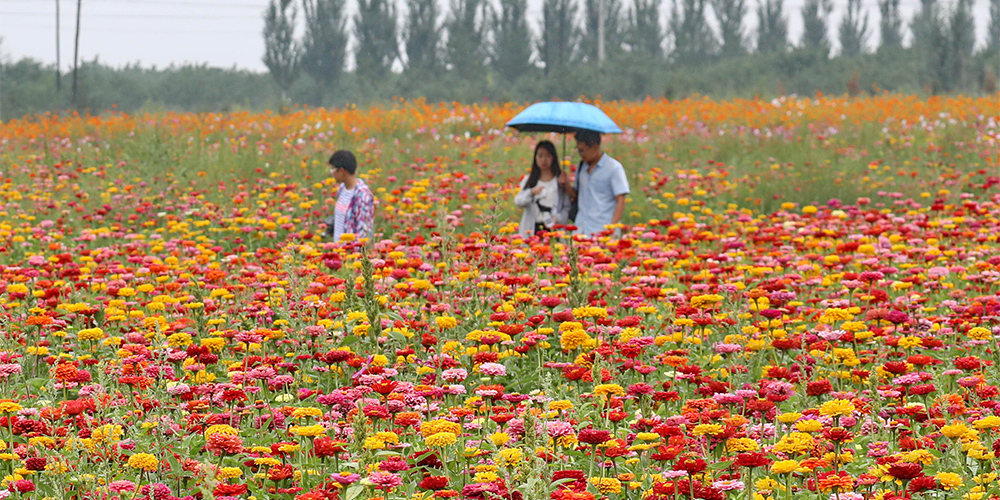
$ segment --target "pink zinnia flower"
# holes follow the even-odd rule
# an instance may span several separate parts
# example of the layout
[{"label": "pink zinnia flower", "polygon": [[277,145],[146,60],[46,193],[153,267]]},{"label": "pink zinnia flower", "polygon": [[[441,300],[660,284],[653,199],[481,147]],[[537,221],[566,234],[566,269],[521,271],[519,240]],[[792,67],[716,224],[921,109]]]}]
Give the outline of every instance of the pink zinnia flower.
[{"label": "pink zinnia flower", "polygon": [[391,473],[379,471],[374,471],[367,479],[381,489],[388,490],[396,487],[402,484],[402,479],[399,475]]},{"label": "pink zinnia flower", "polygon": [[504,365],[497,363],[483,363],[479,369],[481,374],[492,376],[506,376],[506,368]]},{"label": "pink zinnia flower", "polygon": [[712,486],[717,489],[723,491],[730,491],[734,490],[741,491],[745,488],[745,484],[741,481],[735,480],[720,480],[712,483]]},{"label": "pink zinnia flower", "polygon": [[468,377],[468,372],[464,369],[456,368],[448,369],[443,371],[441,376],[443,380],[450,382],[460,382],[464,380]]},{"label": "pink zinnia flower", "polygon": [[127,480],[118,480],[110,483],[108,486],[109,491],[117,493],[122,493],[134,491],[135,487],[135,483],[131,481]]},{"label": "pink zinnia flower", "polygon": [[360,480],[360,475],[352,473],[342,473],[337,473],[331,474],[330,479],[342,485],[347,485],[351,484]]}]

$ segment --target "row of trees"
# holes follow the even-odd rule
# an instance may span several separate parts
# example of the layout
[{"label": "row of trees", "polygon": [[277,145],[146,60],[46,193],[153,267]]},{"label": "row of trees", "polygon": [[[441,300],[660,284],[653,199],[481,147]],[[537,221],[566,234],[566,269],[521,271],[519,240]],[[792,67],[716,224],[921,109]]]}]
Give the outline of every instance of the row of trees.
[{"label": "row of trees", "polygon": [[[941,0],[922,0],[918,13],[910,21],[902,18],[899,0],[878,0],[878,27],[862,7],[862,0],[848,0],[844,16],[835,24],[831,18],[832,0],[807,0],[799,13],[804,27],[800,40],[790,40],[784,0],[759,0],[753,7],[748,0],[672,0],[670,20],[664,26],[659,17],[664,0],[591,0],[544,0],[539,26],[529,26],[526,0],[450,0],[448,13],[440,12],[437,0],[405,0],[405,19],[401,19],[399,5],[393,0],[357,0],[357,12],[350,20],[345,14],[345,0],[271,0],[265,15],[264,39],[266,50],[263,60],[281,89],[288,91],[303,72],[325,89],[332,89],[344,74],[351,47],[357,77],[372,82],[384,82],[392,72],[411,79],[436,78],[445,72],[472,82],[494,77],[512,83],[536,70],[549,76],[569,66],[626,63],[692,68],[740,56],[803,52],[825,61],[832,53],[831,31],[835,25],[840,57],[855,57],[867,53],[874,44],[880,53],[907,50],[923,61],[926,84],[941,92],[971,87],[971,80],[984,72],[975,69],[975,27],[972,15],[973,0],[956,0],[947,5]],[[1000,0],[989,0],[991,21],[980,60],[989,62],[991,53],[1000,58]],[[598,31],[602,19],[607,61],[598,61]],[[756,9],[757,30],[751,34],[745,26],[751,7]],[[295,33],[301,12],[304,22],[303,36],[296,40]],[[907,30],[912,34],[910,46],[904,47]],[[708,23],[709,13],[717,20],[715,29]]]}]

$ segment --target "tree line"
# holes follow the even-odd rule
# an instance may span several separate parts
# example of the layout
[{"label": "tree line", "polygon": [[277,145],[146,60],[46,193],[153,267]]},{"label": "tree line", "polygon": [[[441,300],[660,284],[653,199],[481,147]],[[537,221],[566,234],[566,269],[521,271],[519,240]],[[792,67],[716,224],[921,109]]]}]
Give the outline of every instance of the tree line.
[{"label": "tree line", "polygon": [[[450,0],[445,10],[439,0],[359,0],[350,15],[344,0],[271,0],[263,15],[266,73],[192,65],[146,68],[136,65],[113,68],[95,59],[80,65],[80,88],[76,102],[56,89],[56,67],[26,58],[15,62],[0,56],[0,121],[40,112],[74,109],[98,112],[114,107],[121,111],[156,110],[207,111],[279,109],[297,105],[334,106],[387,102],[396,97],[467,102],[490,100],[523,102],[600,96],[605,99],[682,98],[697,94],[719,98],[876,92],[928,93],[996,93],[1000,61],[1000,0],[923,0],[914,17],[903,19],[899,0],[878,0],[878,15],[868,16],[859,0],[849,0],[842,18],[832,19],[832,0],[809,0],[796,12],[788,12],[782,0],[543,0],[540,19],[528,21],[526,0]],[[984,44],[978,47],[972,13],[973,1],[989,1],[989,22]],[[792,41],[787,24],[792,15],[802,16],[803,33]],[[599,61],[598,30],[603,16],[605,60]],[[664,23],[658,14],[667,6],[671,14]],[[756,17],[756,30],[747,26]]]},{"label": "tree line", "polygon": [[[832,20],[833,0],[807,0],[798,13],[805,29],[798,40],[790,40],[784,0],[713,0],[671,0],[669,21],[664,25],[659,16],[665,0],[597,0],[544,0],[539,25],[530,27],[527,17],[527,0],[450,0],[448,12],[439,12],[439,0],[357,0],[357,13],[349,20],[345,13],[345,0],[271,0],[264,16],[265,64],[281,89],[288,92],[302,73],[309,76],[323,91],[334,92],[347,67],[349,51],[353,47],[354,71],[359,79],[381,85],[395,73],[408,80],[437,79],[448,74],[478,85],[495,78],[509,85],[537,71],[546,76],[562,73],[568,67],[613,67],[636,65],[693,71],[726,60],[754,55],[761,56],[791,54],[826,62],[833,56],[830,32],[835,33],[839,58],[855,58],[871,53],[893,53],[898,56],[906,49],[922,76],[920,83],[933,92],[969,90],[983,84],[988,72],[1000,64],[1000,0],[989,0],[991,17],[985,45],[977,52],[972,0],[922,0],[918,13],[910,20],[902,19],[899,0],[878,0],[879,18],[874,21],[862,7],[862,0],[848,0],[843,17]],[[306,29],[298,40],[293,35],[301,14]],[[757,29],[752,33],[745,26],[753,8]],[[598,49],[602,33],[605,50],[601,61]],[[708,24],[709,13],[717,20],[716,28]],[[903,47],[907,31],[912,35],[910,45]],[[400,16],[400,4],[405,2],[406,16]]]}]

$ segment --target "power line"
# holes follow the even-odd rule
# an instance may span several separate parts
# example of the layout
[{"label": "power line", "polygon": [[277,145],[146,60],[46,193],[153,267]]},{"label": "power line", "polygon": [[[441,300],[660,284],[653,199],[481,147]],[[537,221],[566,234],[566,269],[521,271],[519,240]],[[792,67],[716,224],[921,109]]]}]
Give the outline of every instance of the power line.
[{"label": "power line", "polygon": [[[119,14],[93,13],[86,16],[89,18],[115,18],[138,19],[163,19],[208,20],[217,21],[219,19],[205,15],[160,14]],[[36,17],[50,17],[50,14],[41,12],[0,12],[0,15],[5,16]],[[231,15],[227,14],[224,18],[231,19],[235,18],[242,19],[257,19],[261,16],[255,15],[251,16],[247,15]]]},{"label": "power line", "polygon": [[[233,31],[209,30],[177,30],[167,31],[140,29],[118,28],[99,28],[88,27],[87,32],[118,33],[138,33],[156,35],[166,35],[183,34],[204,35],[208,36],[221,34],[226,35],[237,35],[260,34],[260,30]],[[17,23],[16,27],[20,29],[39,30],[51,29],[52,25],[44,25]],[[62,26],[61,31],[72,31],[72,26]]]},{"label": "power line", "polygon": [[[243,8],[266,9],[267,4],[235,4],[215,2],[204,2],[177,0],[146,0],[141,3],[142,6],[149,5],[174,6],[211,7],[238,8]],[[95,2],[99,4],[106,3],[127,3],[134,6],[136,5],[135,0],[98,0]],[[0,0],[0,4],[14,4],[32,2],[37,2],[37,0]]]}]

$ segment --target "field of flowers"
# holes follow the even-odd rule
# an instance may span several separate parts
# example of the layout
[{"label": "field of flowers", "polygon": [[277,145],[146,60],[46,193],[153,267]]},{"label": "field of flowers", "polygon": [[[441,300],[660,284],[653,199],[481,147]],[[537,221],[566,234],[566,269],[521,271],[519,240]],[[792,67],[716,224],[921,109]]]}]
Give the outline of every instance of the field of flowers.
[{"label": "field of flowers", "polygon": [[[178,114],[39,117],[1,124],[0,155],[0,498],[63,499],[553,499],[859,500],[1000,498],[1000,241],[1000,109],[995,98],[923,98],[885,95],[859,99],[826,97],[720,102],[704,100],[598,103],[627,133],[606,139],[605,149],[627,166],[632,188],[621,238],[573,239],[564,232],[527,240],[518,236],[512,199],[538,136],[502,129],[519,105],[432,105],[409,101],[372,109],[303,110],[280,114]],[[323,161],[340,146],[357,151],[363,177],[377,190],[376,236],[369,241],[325,242],[317,236],[335,190]]]}]

